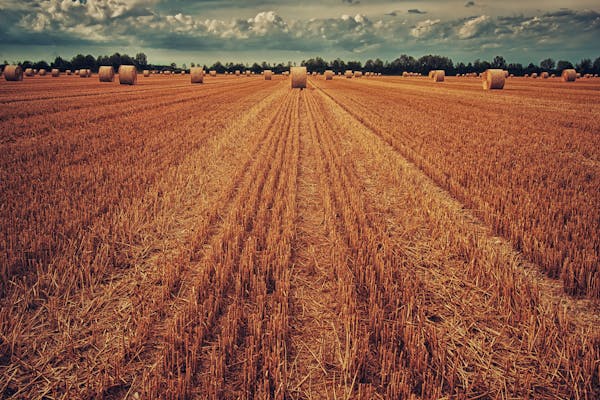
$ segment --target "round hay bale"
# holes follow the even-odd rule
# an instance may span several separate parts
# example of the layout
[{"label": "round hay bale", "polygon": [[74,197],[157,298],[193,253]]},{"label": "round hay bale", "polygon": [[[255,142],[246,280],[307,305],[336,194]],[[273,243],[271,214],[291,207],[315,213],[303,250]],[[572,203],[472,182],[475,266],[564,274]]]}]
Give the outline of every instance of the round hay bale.
[{"label": "round hay bale", "polygon": [[119,78],[119,83],[123,85],[135,85],[137,82],[137,71],[135,66],[131,65],[121,65],[118,70]]},{"label": "round hay bale", "polygon": [[433,81],[434,77],[436,71],[434,70],[430,70],[432,71],[429,71],[428,75],[429,79],[432,79]]},{"label": "round hay bale", "polygon": [[18,65],[6,65],[3,71],[3,74],[6,81],[22,81],[23,79],[23,72],[22,68]]},{"label": "round hay bale", "polygon": [[548,79],[549,77],[549,73],[544,71],[544,73],[543,71],[540,75],[540,77],[543,79]]},{"label": "round hay bale", "polygon": [[150,75],[150,71],[148,70],[143,70],[143,77],[149,77]]},{"label": "round hay bale", "polygon": [[444,82],[445,78],[445,71],[443,70],[435,70],[433,76],[433,81],[436,82]]},{"label": "round hay bale", "polygon": [[357,78],[361,78],[363,75],[364,74],[360,71],[355,71],[354,73],[354,77]]},{"label": "round hay bale", "polygon": [[507,78],[511,75],[509,75],[509,71],[508,70],[504,70],[505,78]]},{"label": "round hay bale", "polygon": [[211,70],[210,69],[209,74],[212,77],[216,77],[217,75],[217,74],[216,70]]},{"label": "round hay bale", "polygon": [[503,70],[499,69],[489,69],[482,73],[483,89],[485,90],[498,89],[503,89],[505,82],[505,75]]},{"label": "round hay bale", "polygon": [[75,70],[74,74],[76,75],[80,75],[80,70]]},{"label": "round hay bale", "polygon": [[66,75],[72,75],[72,71],[69,69],[68,69],[65,71]]},{"label": "round hay bale", "polygon": [[38,70],[37,69],[33,69],[34,76],[35,75],[39,74],[38,73]]},{"label": "round hay bale", "polygon": [[32,68],[29,68],[25,69],[24,75],[30,77],[35,75]]},{"label": "round hay bale", "polygon": [[572,82],[576,81],[577,77],[577,73],[575,69],[566,69],[562,71],[561,77],[563,82]]},{"label": "round hay bale", "polygon": [[251,72],[250,70],[246,70],[245,73],[246,76],[249,77],[251,76]]},{"label": "round hay bale", "polygon": [[48,72],[44,69],[40,69],[38,73],[39,76],[45,76],[47,73]]},{"label": "round hay bale", "polygon": [[196,68],[191,68],[190,71],[191,83],[194,84],[198,83],[203,84],[204,72],[202,67],[194,67]]},{"label": "round hay bale", "polygon": [[538,78],[538,74],[536,73],[532,73],[531,76],[531,78],[536,79]]},{"label": "round hay bale", "polygon": [[272,71],[270,70],[265,70],[263,73],[265,81],[266,80],[272,80]]},{"label": "round hay bale", "polygon": [[344,74],[347,79],[351,79],[352,78],[354,74],[353,75],[353,71],[350,70],[346,70]]},{"label": "round hay bale", "polygon": [[332,80],[334,75],[334,72],[331,70],[326,70],[324,74],[325,76],[325,80]]},{"label": "round hay bale", "polygon": [[291,67],[290,71],[291,77],[291,88],[298,88],[302,89],[306,88],[307,84],[307,67]]},{"label": "round hay bale", "polygon": [[581,74],[580,73],[576,73],[576,77],[577,79],[581,78]]},{"label": "round hay bale", "polygon": [[79,75],[81,78],[85,78],[89,77],[88,73],[88,69],[80,69],[79,71]]},{"label": "round hay bale", "polygon": [[235,70],[235,74],[236,76],[240,76],[241,74],[240,70]]},{"label": "round hay bale", "polygon": [[100,66],[98,74],[100,83],[101,82],[114,82],[114,78],[115,74],[114,69],[112,66]]},{"label": "round hay bale", "polygon": [[59,77],[60,75],[60,70],[58,69],[52,69],[51,72],[51,76],[54,77]]},{"label": "round hay bale", "polygon": [[409,75],[407,71],[405,71],[402,73],[402,77],[408,77]]}]

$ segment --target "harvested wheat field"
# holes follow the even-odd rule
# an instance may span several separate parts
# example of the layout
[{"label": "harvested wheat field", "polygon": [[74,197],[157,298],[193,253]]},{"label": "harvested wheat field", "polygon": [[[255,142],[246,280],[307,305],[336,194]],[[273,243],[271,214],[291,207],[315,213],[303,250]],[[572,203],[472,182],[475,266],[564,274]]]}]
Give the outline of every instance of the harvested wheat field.
[{"label": "harvested wheat field", "polygon": [[273,74],[272,79],[218,75],[193,86],[188,76],[155,74],[127,86],[62,74],[0,84],[0,398],[12,399],[600,399],[600,80],[508,79],[502,90],[483,90],[480,79],[448,76],[438,83],[424,77],[381,77],[373,79],[309,76],[304,90],[290,88],[290,77]]}]

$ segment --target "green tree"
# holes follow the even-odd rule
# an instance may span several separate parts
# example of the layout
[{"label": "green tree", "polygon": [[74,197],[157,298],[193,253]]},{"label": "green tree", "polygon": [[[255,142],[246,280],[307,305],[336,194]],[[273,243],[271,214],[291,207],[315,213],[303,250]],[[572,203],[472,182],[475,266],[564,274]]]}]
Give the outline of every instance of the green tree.
[{"label": "green tree", "polygon": [[549,58],[545,59],[540,62],[540,66],[543,70],[550,71],[554,70],[556,64],[554,60],[552,58]]},{"label": "green tree", "polygon": [[557,64],[556,68],[559,72],[565,69],[570,69],[574,68],[572,63],[568,61],[564,60],[559,60]]}]

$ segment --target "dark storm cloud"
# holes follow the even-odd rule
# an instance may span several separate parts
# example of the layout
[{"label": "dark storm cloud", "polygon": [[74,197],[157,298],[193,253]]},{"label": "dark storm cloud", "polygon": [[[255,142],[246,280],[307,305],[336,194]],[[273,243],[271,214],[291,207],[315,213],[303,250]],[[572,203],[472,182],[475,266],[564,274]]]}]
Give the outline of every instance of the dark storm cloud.
[{"label": "dark storm cloud", "polygon": [[409,9],[408,12],[410,14],[425,14],[428,12],[424,11],[417,9]]},{"label": "dark storm cloud", "polygon": [[471,7],[475,6],[475,2],[473,1],[467,1],[464,5],[464,7]]}]

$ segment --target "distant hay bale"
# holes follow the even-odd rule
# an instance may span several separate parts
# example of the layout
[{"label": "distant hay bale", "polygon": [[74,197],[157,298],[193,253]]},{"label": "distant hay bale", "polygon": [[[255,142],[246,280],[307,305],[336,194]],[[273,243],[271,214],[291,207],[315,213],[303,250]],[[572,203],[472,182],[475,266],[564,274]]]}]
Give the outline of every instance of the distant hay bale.
[{"label": "distant hay bale", "polygon": [[186,73],[186,71],[181,71],[180,73],[181,75],[185,75]]},{"label": "distant hay bale", "polygon": [[489,69],[482,73],[483,89],[485,90],[498,89],[503,89],[505,82],[505,75],[503,70],[499,69]]},{"label": "distant hay bale", "polygon": [[119,83],[123,85],[135,85],[137,82],[137,71],[135,65],[121,65],[118,70],[119,78]]},{"label": "distant hay bale", "polygon": [[246,70],[245,73],[246,76],[249,77],[251,76],[251,72],[250,70]]},{"label": "distant hay bale", "polygon": [[445,71],[443,70],[435,70],[433,76],[433,81],[436,82],[444,82],[445,78]]},{"label": "distant hay bale", "polygon": [[351,79],[353,76],[353,71],[349,70],[346,70],[344,74],[347,79]]},{"label": "distant hay bale", "polygon": [[409,75],[407,71],[405,71],[402,73],[402,77],[408,77]]},{"label": "distant hay bale", "polygon": [[24,75],[30,77],[35,75],[32,68],[29,68],[25,69]]},{"label": "distant hay bale", "polygon": [[548,79],[549,77],[549,73],[544,71],[544,73],[543,71],[540,75],[540,77],[543,79]]},{"label": "distant hay bale", "polygon": [[72,75],[72,71],[69,69],[68,69],[65,71],[66,75]]},{"label": "distant hay bale", "polygon": [[581,78],[581,74],[580,73],[576,73],[576,77],[577,79]]},{"label": "distant hay bale", "polygon": [[23,79],[23,72],[22,68],[18,65],[6,65],[3,71],[3,74],[6,81],[22,81]]},{"label": "distant hay bale", "polygon": [[324,74],[326,80],[332,80],[334,75],[334,72],[331,70],[326,70]]},{"label": "distant hay bale", "polygon": [[430,70],[428,74],[428,78],[433,80],[435,74],[435,70]]},{"label": "distant hay bale", "polygon": [[355,71],[354,73],[354,77],[357,78],[361,78],[363,75],[364,74],[360,71]]},{"label": "distant hay bale", "polygon": [[550,78],[554,78],[557,76],[555,74],[551,74],[550,77]]},{"label": "distant hay bale", "polygon": [[171,71],[167,70],[162,72],[164,73],[162,74],[167,75],[171,75]]},{"label": "distant hay bale", "polygon": [[210,69],[209,74],[212,77],[216,77],[217,75],[217,74],[216,70],[211,70]]},{"label": "distant hay bale", "polygon": [[532,73],[531,76],[531,78],[536,79],[538,78],[538,74],[536,73]]},{"label": "distant hay bale", "polygon": [[47,72],[45,69],[40,69],[38,73],[39,76],[45,76]]},{"label": "distant hay bale", "polygon": [[51,76],[54,77],[60,77],[60,70],[58,69],[52,69],[51,72]]},{"label": "distant hay bale", "polygon": [[38,70],[37,69],[33,69],[34,76],[35,75],[39,74],[38,73]]},{"label": "distant hay bale", "polygon": [[82,78],[86,78],[90,76],[91,76],[91,71],[87,69],[80,69],[79,72],[79,76]]},{"label": "distant hay bale", "polygon": [[80,70],[75,70],[74,74],[76,75],[80,75]]},{"label": "distant hay bale", "polygon": [[524,74],[524,77],[527,78],[529,77],[529,74]]},{"label": "distant hay bale", "polygon": [[111,66],[100,66],[98,74],[100,83],[101,82],[114,82],[115,72],[114,73],[114,68]]},{"label": "distant hay bale", "polygon": [[150,75],[150,71],[148,70],[143,70],[143,77],[149,77]]},{"label": "distant hay bale", "polygon": [[190,69],[191,84],[201,84],[203,83],[204,75],[204,71],[202,67],[196,67]]},{"label": "distant hay bale", "polygon": [[240,76],[241,74],[240,70],[235,70],[235,74],[236,76]]},{"label": "distant hay bale", "polygon": [[291,88],[298,88],[302,89],[306,88],[307,84],[307,67],[291,67],[290,71],[291,77]]},{"label": "distant hay bale", "polygon": [[265,70],[264,72],[263,70],[264,79],[267,80],[272,80],[272,71],[270,70]]},{"label": "distant hay bale", "polygon": [[575,69],[566,69],[562,71],[561,77],[563,82],[572,82],[576,81],[577,77],[577,73]]}]

